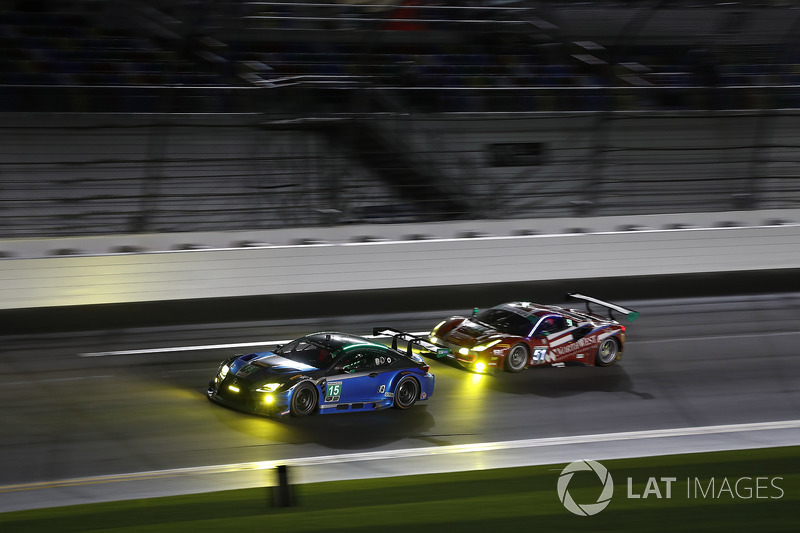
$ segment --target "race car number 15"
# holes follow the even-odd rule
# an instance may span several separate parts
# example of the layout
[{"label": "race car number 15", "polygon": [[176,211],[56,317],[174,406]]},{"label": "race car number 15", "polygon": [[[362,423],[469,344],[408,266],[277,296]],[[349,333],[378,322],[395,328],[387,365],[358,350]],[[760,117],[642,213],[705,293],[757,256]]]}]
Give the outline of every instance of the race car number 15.
[{"label": "race car number 15", "polygon": [[336,402],[340,401],[341,391],[342,386],[341,382],[336,382],[332,383],[328,383],[326,387],[325,402]]}]

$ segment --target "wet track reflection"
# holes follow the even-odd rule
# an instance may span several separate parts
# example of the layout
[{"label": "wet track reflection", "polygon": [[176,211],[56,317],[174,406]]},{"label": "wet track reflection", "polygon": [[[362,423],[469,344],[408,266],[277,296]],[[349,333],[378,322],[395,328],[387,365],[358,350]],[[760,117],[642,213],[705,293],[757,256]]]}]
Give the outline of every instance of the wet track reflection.
[{"label": "wet track reflection", "polygon": [[[476,375],[445,361],[430,361],[437,385],[433,397],[409,410],[337,414],[275,420],[238,412],[212,403],[205,398],[205,386],[222,358],[243,350],[221,347],[159,352],[158,347],[213,345],[292,338],[309,332],[332,329],[366,335],[374,325],[393,319],[396,326],[411,331],[425,330],[439,321],[428,315],[397,317],[341,317],[334,322],[270,323],[177,329],[125,330],[65,336],[8,337],[1,369],[6,383],[0,393],[4,405],[1,465],[4,486],[82,477],[346,453],[654,429],[795,419],[800,411],[800,360],[796,347],[800,338],[800,294],[703,300],[630,302],[642,317],[629,327],[626,353],[622,361],[608,368],[576,366],[533,369],[516,374]],[[80,354],[154,347],[153,353],[84,357]]]}]

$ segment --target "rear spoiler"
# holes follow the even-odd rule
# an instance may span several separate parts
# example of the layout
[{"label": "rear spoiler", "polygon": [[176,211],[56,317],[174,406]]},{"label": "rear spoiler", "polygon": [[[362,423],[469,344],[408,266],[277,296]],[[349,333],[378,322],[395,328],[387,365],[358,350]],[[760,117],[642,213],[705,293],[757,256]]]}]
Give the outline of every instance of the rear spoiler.
[{"label": "rear spoiler", "polygon": [[629,322],[633,322],[639,316],[639,312],[634,311],[618,305],[603,300],[577,293],[567,293],[567,297],[570,298],[585,301],[587,311],[591,313],[590,304],[593,303],[605,307],[609,310],[609,318],[614,319],[611,311],[616,311],[625,315]]},{"label": "rear spoiler", "polygon": [[427,339],[395,328],[387,327],[373,327],[373,336],[390,335],[392,338],[392,348],[398,350],[398,339],[407,342],[407,347],[406,351],[409,356],[413,354],[413,345],[417,345],[425,350],[434,354],[438,358],[447,356],[450,352],[449,348],[444,347],[434,344]]}]

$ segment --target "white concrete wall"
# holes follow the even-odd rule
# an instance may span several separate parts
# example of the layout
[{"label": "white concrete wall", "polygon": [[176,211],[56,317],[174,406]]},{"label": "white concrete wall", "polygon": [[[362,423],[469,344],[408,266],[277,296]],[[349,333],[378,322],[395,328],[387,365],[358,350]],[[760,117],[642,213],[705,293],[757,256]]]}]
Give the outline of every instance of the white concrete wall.
[{"label": "white concrete wall", "polygon": [[637,231],[600,231],[585,233],[395,241],[362,243],[346,242],[298,246],[274,246],[108,255],[5,259],[0,262],[0,309],[23,308],[316,292],[569,279],[800,268],[800,223],[770,226],[728,227],[700,227],[692,229],[644,229]]}]

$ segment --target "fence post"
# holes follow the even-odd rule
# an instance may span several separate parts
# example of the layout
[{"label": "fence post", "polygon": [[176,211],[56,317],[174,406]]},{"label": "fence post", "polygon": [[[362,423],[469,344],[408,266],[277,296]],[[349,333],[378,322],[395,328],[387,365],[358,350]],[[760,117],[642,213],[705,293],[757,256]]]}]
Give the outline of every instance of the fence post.
[{"label": "fence post", "polygon": [[289,507],[294,505],[294,500],[291,487],[288,478],[288,467],[285,465],[277,465],[277,484],[273,488],[273,501],[275,507]]}]

